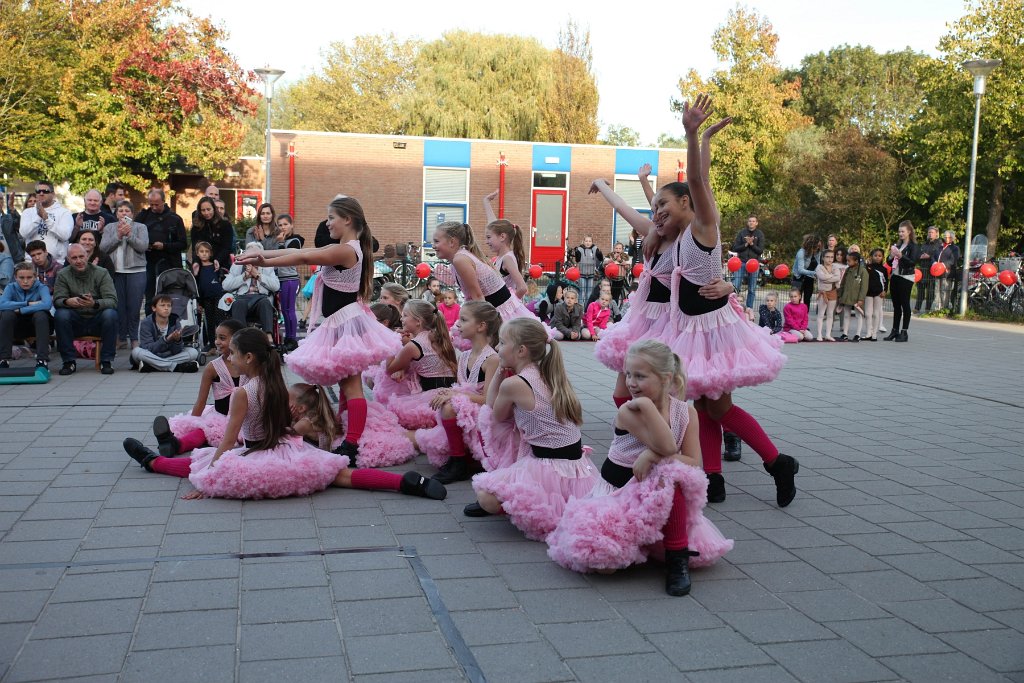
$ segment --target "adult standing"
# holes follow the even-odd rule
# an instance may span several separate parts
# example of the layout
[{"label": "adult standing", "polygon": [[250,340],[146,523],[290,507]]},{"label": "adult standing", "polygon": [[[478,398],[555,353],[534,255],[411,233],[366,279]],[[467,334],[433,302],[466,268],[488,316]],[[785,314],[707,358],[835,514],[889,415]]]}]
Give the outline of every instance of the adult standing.
[{"label": "adult standing", "polygon": [[803,244],[796,254],[792,270],[792,288],[800,291],[805,305],[810,312],[811,301],[813,297],[816,278],[816,269],[819,263],[822,240],[817,234],[805,234],[803,238]]},{"label": "adult standing", "polygon": [[759,228],[758,218],[752,214],[748,217],[746,227],[738,232],[733,242],[731,251],[735,252],[742,262],[742,267],[733,274],[733,286],[736,291],[737,296],[741,293],[743,280],[747,280],[747,287],[746,308],[752,308],[754,303],[760,267],[752,273],[747,271],[745,267],[746,262],[751,259],[759,260],[764,250],[765,244],[764,234]]},{"label": "adult standing", "polygon": [[218,270],[225,270],[231,266],[231,249],[233,229],[230,223],[218,213],[214,199],[205,196],[200,199],[196,210],[193,214],[193,224],[190,232],[191,250],[191,261],[197,264],[196,246],[203,241],[211,245],[213,258]]},{"label": "adult standing", "polygon": [[920,314],[923,302],[926,313],[930,311],[935,297],[935,288],[936,278],[930,273],[932,264],[937,262],[938,254],[942,246],[942,242],[939,237],[939,229],[934,225],[927,228],[927,241],[920,248],[919,264],[923,276],[917,286],[914,313]]},{"label": "adult standing", "polygon": [[162,188],[152,188],[147,195],[149,207],[138,214],[136,221],[146,226],[148,236],[147,265],[147,275],[145,295],[146,301],[150,301],[154,295],[157,276],[163,272],[172,268],[182,267],[181,257],[186,245],[186,235],[183,221],[166,203],[165,194]]},{"label": "adult standing", "polygon": [[934,261],[940,263],[945,267],[945,272],[935,280],[935,308],[940,309],[947,309],[950,305],[951,286],[960,263],[961,256],[959,247],[955,242],[955,234],[950,229],[943,233],[943,240]]},{"label": "adult standing", "polygon": [[[280,302],[285,324],[285,337],[283,344],[286,349],[291,350],[297,347],[297,329],[296,302],[299,285],[299,274],[296,266],[282,266],[276,268],[280,286]],[[301,249],[304,245],[304,237],[294,233],[294,222],[290,214],[281,214],[277,219],[276,249]]]},{"label": "adult standing", "polygon": [[125,186],[117,182],[112,182],[107,184],[104,194],[103,208],[109,214],[113,216],[116,212],[117,204],[122,201],[128,198]]},{"label": "adult standing", "polygon": [[594,245],[592,236],[588,234],[584,236],[581,244],[570,250],[570,261],[574,262],[580,273],[579,284],[581,291],[581,298],[585,301],[589,299],[593,286],[598,264],[603,262],[604,256],[599,248]]},{"label": "adult standing", "polygon": [[100,249],[112,257],[115,272],[113,280],[118,302],[118,345],[126,345],[129,339],[133,349],[139,346],[139,316],[147,281],[147,252],[149,244],[148,228],[143,224],[133,220],[134,208],[129,200],[121,200],[116,207],[116,220],[105,227]]},{"label": "adult standing", "polygon": [[40,180],[35,187],[36,203],[32,210],[27,209],[21,217],[19,233],[26,242],[41,240],[46,244],[47,251],[58,262],[62,264],[66,262],[69,241],[73,231],[74,223],[71,213],[60,204],[54,193],[54,186],[49,180]]},{"label": "adult standing", "polygon": [[268,251],[277,249],[277,236],[276,213],[274,207],[267,202],[258,206],[256,217],[256,223],[245,233],[244,242],[245,247],[254,242],[258,242]]},{"label": "adult standing", "polygon": [[7,252],[16,263],[25,260],[24,244],[19,234],[20,214],[14,209],[11,201],[12,195],[8,194],[5,199],[6,209],[5,213],[3,204],[0,204],[0,237],[6,245]]},{"label": "adult standing", "polygon": [[910,220],[901,222],[898,229],[899,240],[891,246],[888,261],[892,269],[890,284],[890,290],[894,310],[892,330],[885,341],[908,342],[908,330],[911,314],[910,301],[915,275],[915,268],[920,256],[920,247],[915,241],[914,228]]},{"label": "adult standing", "polygon": [[89,263],[84,247],[73,243],[68,249],[68,266],[58,273],[54,289],[53,303],[55,310],[54,328],[63,364],[59,374],[64,376],[73,374],[76,370],[76,353],[73,343],[76,337],[87,335],[96,335],[102,338],[101,357],[101,373],[107,375],[114,373],[112,362],[116,353],[117,313],[117,296],[110,274],[104,269]]},{"label": "adult standing", "polygon": [[69,241],[76,244],[83,232],[91,232],[95,238],[95,244],[99,244],[102,237],[104,226],[115,221],[113,214],[107,211],[103,203],[101,194],[98,189],[91,189],[84,194],[84,210],[73,215],[74,227]]}]

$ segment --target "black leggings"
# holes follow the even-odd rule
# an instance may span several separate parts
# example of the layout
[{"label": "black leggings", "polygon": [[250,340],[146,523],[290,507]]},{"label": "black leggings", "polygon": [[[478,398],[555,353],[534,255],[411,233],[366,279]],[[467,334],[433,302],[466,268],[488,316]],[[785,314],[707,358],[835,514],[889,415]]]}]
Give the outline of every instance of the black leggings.
[{"label": "black leggings", "polygon": [[813,298],[815,282],[815,278],[810,278],[805,276],[801,281],[801,292],[803,300],[809,311],[811,310],[811,302]]},{"label": "black leggings", "polygon": [[893,332],[904,331],[908,329],[911,317],[911,310],[910,306],[911,294],[914,283],[907,279],[894,274],[890,281],[890,290],[894,311],[892,329]]}]

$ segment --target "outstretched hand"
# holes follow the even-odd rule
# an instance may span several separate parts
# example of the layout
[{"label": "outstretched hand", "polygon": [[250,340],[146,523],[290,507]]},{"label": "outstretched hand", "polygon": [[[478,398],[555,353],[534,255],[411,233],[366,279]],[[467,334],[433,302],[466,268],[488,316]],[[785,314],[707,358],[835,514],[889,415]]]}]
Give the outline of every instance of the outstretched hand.
[{"label": "outstretched hand", "polygon": [[603,178],[599,178],[593,181],[588,191],[588,194],[592,194],[599,193],[601,190],[600,185],[609,186],[607,180]]},{"label": "outstretched hand", "polygon": [[500,191],[500,189],[496,189],[496,190],[492,192],[485,197],[485,200],[490,201],[492,201],[498,198]]},{"label": "outstretched hand", "polygon": [[688,135],[694,134],[695,135],[702,125],[709,117],[713,110],[711,102],[710,96],[704,93],[700,93],[696,98],[692,106],[688,101],[684,102],[683,122],[684,128]]},{"label": "outstretched hand", "polygon": [[266,265],[266,260],[263,254],[256,252],[252,252],[248,253],[244,253],[235,258],[235,264],[250,265],[261,267]]},{"label": "outstretched hand", "polygon": [[638,169],[638,176],[640,180],[647,179],[652,171],[652,167],[650,163],[645,163]]},{"label": "outstretched hand", "polygon": [[732,122],[732,117],[726,117],[718,122],[707,127],[703,133],[703,139],[708,140]]}]

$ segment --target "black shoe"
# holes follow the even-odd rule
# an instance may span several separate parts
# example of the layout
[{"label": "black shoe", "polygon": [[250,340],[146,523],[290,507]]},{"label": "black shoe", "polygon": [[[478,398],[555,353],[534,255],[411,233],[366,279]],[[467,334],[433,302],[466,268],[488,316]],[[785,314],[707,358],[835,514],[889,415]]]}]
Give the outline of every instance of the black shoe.
[{"label": "black shoe", "polygon": [[197,372],[199,367],[197,361],[187,361],[189,362],[178,363],[174,368],[174,372],[183,373],[193,373]]},{"label": "black shoe", "polygon": [[73,374],[76,372],[77,368],[75,361],[68,361],[63,363],[61,368],[58,373],[59,375],[64,376],[68,376]]},{"label": "black shoe", "polygon": [[708,488],[707,497],[709,503],[716,503],[725,502],[726,496],[724,478],[720,473],[712,473],[707,475],[708,479]]},{"label": "black shoe", "polygon": [[897,330],[893,330],[891,333],[882,340],[887,341],[891,341],[895,340],[899,336],[899,332]]},{"label": "black shoe", "polygon": [[126,438],[123,442],[124,449],[128,455],[148,471],[152,472],[151,464],[159,455],[136,439],[132,438]]},{"label": "black shoe", "polygon": [[298,345],[298,341],[293,338],[285,338],[281,345],[284,352],[289,353],[297,349]]},{"label": "black shoe", "polygon": [[159,455],[166,457],[172,457],[182,452],[179,440],[173,434],[170,428],[167,418],[163,416],[159,416],[154,419],[153,426],[153,433],[157,440]]},{"label": "black shoe", "polygon": [[104,375],[112,375],[115,371],[110,361],[101,361],[101,368],[100,372]]},{"label": "black shoe", "polygon": [[404,473],[400,488],[400,492],[406,495],[410,495],[439,500],[443,500],[447,497],[447,492],[443,484],[434,479],[425,477],[414,471]]},{"label": "black shoe", "polygon": [[472,478],[472,473],[468,467],[467,457],[451,457],[433,478],[435,480],[445,485],[461,481],[465,481]]},{"label": "black shoe", "polygon": [[736,434],[729,432],[724,432],[724,460],[733,462],[741,460],[742,450],[742,442]]},{"label": "black shoe", "polygon": [[332,451],[334,453],[338,455],[349,457],[349,463],[348,467],[353,469],[357,467],[356,463],[358,455],[358,445],[344,440],[341,445]]},{"label": "black shoe", "polygon": [[872,336],[873,337],[867,337],[862,339],[863,341],[872,342],[877,342],[877,338]]},{"label": "black shoe", "polygon": [[9,361],[5,359],[6,360],[0,360],[0,369],[9,369],[10,365]]},{"label": "black shoe", "polygon": [[855,335],[852,339],[848,340],[853,343],[857,343],[861,341],[861,337],[859,335]]},{"label": "black shoe", "polygon": [[464,507],[464,515],[470,517],[484,517],[489,516],[492,514],[482,508],[478,501]]},{"label": "black shoe", "polygon": [[845,342],[849,341],[849,337],[845,334],[843,334],[836,340],[841,342]]},{"label": "black shoe", "polygon": [[681,550],[665,550],[666,576],[666,592],[673,596],[684,596],[690,593],[691,583],[688,564],[690,556],[696,556],[700,554],[685,548]]},{"label": "black shoe", "polygon": [[787,507],[796,496],[795,477],[799,470],[799,462],[791,456],[780,453],[771,467],[764,465],[765,470],[772,476],[775,481],[777,492],[777,504],[781,507]]},{"label": "black shoe", "polygon": [[37,359],[35,366],[36,369],[42,368],[48,370],[48,360],[44,359]]},{"label": "black shoe", "polygon": [[903,330],[894,340],[896,342],[908,342],[909,340],[907,331]]}]

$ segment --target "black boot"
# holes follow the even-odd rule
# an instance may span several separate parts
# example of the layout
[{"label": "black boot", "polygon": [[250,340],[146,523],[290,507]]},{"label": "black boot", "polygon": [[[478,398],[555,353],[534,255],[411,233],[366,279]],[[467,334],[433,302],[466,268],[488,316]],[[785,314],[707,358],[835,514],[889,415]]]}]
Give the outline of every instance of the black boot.
[{"label": "black boot", "polygon": [[343,456],[347,456],[349,459],[349,468],[353,469],[357,468],[358,445],[344,440],[341,445],[332,451],[334,453]]},{"label": "black boot", "polygon": [[445,500],[447,493],[444,485],[434,479],[427,478],[414,471],[404,473],[400,487],[401,494],[423,497],[438,500]]},{"label": "black boot", "polygon": [[182,452],[180,443],[171,431],[167,418],[163,416],[159,416],[154,419],[153,426],[153,433],[157,440],[159,455],[166,457],[172,457]]},{"label": "black boot", "polygon": [[445,485],[457,482],[471,479],[472,473],[470,470],[467,457],[450,457],[446,464],[439,470],[438,474],[434,475],[433,479]]},{"label": "black boot", "polygon": [[740,439],[736,434],[726,431],[724,434],[724,460],[733,462],[741,460],[742,448],[742,443]]},{"label": "black boot", "polygon": [[725,502],[726,496],[724,478],[720,473],[707,474],[708,482],[707,498],[709,503],[716,503]]},{"label": "black boot", "polygon": [[900,333],[895,329],[890,332],[891,333],[882,340],[886,341],[892,341],[896,340]]},{"label": "black boot", "polygon": [[126,438],[123,442],[124,449],[128,455],[148,471],[152,472],[151,464],[159,455],[136,439],[132,438]]},{"label": "black boot", "polygon": [[680,550],[665,550],[666,576],[666,592],[673,596],[684,596],[689,594],[691,587],[691,582],[688,563],[691,556],[698,556],[699,553],[691,551],[687,548]]},{"label": "black boot", "polygon": [[903,330],[896,338],[894,341],[897,342],[908,342],[909,340],[907,331]]},{"label": "black boot", "polygon": [[799,470],[799,462],[791,456],[780,453],[770,468],[766,463],[764,466],[766,470],[775,480],[777,491],[777,503],[781,508],[789,505],[796,495],[795,476]]}]

